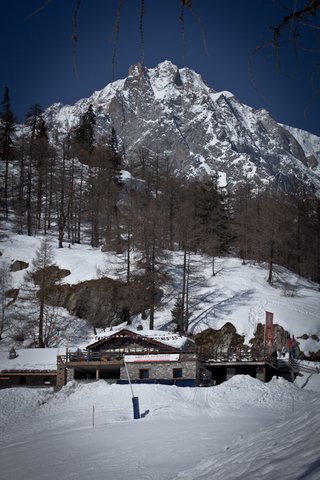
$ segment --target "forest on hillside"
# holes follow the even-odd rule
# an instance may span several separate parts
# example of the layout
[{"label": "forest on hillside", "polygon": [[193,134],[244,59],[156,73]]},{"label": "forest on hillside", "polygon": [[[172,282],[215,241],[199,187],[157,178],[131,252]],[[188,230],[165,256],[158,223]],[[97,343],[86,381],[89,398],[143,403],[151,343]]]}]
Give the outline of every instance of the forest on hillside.
[{"label": "forest on hillside", "polygon": [[[10,222],[15,233],[32,236],[50,233],[56,236],[60,248],[77,243],[89,243],[94,247],[126,254],[126,283],[139,282],[139,290],[145,292],[144,302],[150,308],[151,328],[155,294],[165,279],[161,261],[166,251],[182,251],[184,255],[184,276],[181,298],[178,302],[176,315],[184,317],[188,270],[188,253],[205,253],[212,257],[212,274],[215,274],[214,257],[230,254],[237,255],[245,261],[250,260],[268,263],[268,281],[271,285],[274,265],[279,264],[315,282],[320,282],[320,201],[312,190],[304,184],[303,179],[297,179],[295,188],[288,191],[280,190],[253,179],[245,178],[234,187],[220,186],[218,175],[187,178],[177,174],[173,166],[164,155],[142,149],[130,164],[125,163],[114,127],[104,136],[96,135],[95,116],[92,105],[79,117],[77,127],[65,132],[48,130],[41,107],[36,104],[30,108],[23,125],[17,126],[11,109],[9,92],[7,88],[3,95],[0,124],[1,193],[1,223]],[[139,277],[132,273],[131,260],[134,250],[141,254]]]}]

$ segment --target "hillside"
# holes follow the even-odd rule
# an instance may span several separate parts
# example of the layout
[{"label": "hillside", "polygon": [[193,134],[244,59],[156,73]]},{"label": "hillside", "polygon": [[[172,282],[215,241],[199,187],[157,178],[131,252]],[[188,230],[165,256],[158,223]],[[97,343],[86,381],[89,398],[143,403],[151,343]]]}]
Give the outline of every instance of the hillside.
[{"label": "hillside", "polygon": [[[216,275],[212,277],[212,259],[204,255],[192,255],[190,259],[189,312],[189,332],[198,333],[208,328],[219,329],[227,322],[231,322],[236,328],[238,334],[244,335],[246,344],[253,337],[257,324],[265,322],[265,311],[274,312],[274,321],[296,337],[300,343],[300,349],[306,353],[317,352],[320,348],[320,321],[319,317],[320,295],[317,285],[298,276],[281,267],[277,267],[273,287],[267,283],[267,268],[262,264],[247,262],[244,266],[239,258],[227,257],[216,259]],[[125,255],[112,252],[102,252],[101,248],[93,248],[88,245],[74,245],[70,248],[58,249],[57,238],[51,239],[54,251],[55,262],[60,268],[69,270],[70,274],[60,280],[61,284],[73,285],[98,278],[101,270],[110,278],[118,278],[125,275]],[[165,262],[165,267],[170,277],[170,282],[162,286],[163,295],[155,310],[155,329],[174,330],[171,311],[181,290],[183,259],[183,252],[168,252]],[[24,235],[8,234],[8,230],[2,233],[1,252],[1,261],[10,265],[17,260],[30,263],[41,242],[41,237],[29,237]],[[75,345],[86,343],[94,331],[87,325],[86,318],[79,319],[62,308],[58,311],[61,318],[60,332],[56,336],[52,346],[65,344],[67,340]],[[18,289],[23,279],[24,270],[12,273],[13,285]],[[141,315],[136,315],[133,319],[133,328],[142,325],[146,329],[149,325],[149,319],[142,320]],[[7,348],[9,339],[0,342],[0,348]],[[10,313],[14,316],[14,305]],[[300,338],[304,334],[306,339]]]},{"label": "hillside", "polygon": [[[115,82],[72,105],[55,104],[43,111],[35,104],[24,126],[14,126],[12,114],[3,117],[6,155],[0,166],[2,214],[1,221],[1,262],[14,270],[6,317],[1,322],[2,345],[13,340],[25,346],[55,346],[62,342],[76,343],[99,330],[126,322],[142,328],[176,330],[180,333],[198,334],[206,329],[220,330],[229,321],[246,343],[250,342],[259,323],[264,324],[266,310],[274,313],[274,322],[282,328],[282,345],[289,334],[299,338],[300,347],[305,354],[319,351],[319,222],[319,138],[305,132],[278,124],[265,109],[257,111],[240,103],[229,91],[216,92],[196,73],[189,69],[179,69],[167,60],[152,69],[137,65],[131,67],[127,78]],[[31,263],[42,244],[42,234],[52,241],[55,266],[38,257],[37,269]],[[37,303],[41,299],[41,321],[36,335]],[[29,283],[21,283],[28,265]]]}]

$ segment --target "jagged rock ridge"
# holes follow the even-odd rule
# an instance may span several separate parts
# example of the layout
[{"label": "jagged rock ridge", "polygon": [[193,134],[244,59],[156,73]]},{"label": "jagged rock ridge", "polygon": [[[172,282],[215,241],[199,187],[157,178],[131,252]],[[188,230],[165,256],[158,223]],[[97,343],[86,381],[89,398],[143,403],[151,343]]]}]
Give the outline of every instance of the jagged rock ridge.
[{"label": "jagged rock ridge", "polygon": [[[138,162],[143,152],[147,151],[149,155],[162,155],[175,171],[191,176],[198,176],[208,173],[224,172],[230,184],[247,177],[265,184],[272,183],[284,188],[292,186],[296,177],[302,179],[316,190],[320,190],[320,162],[319,145],[320,139],[306,132],[301,137],[298,130],[279,125],[265,109],[256,110],[240,103],[234,95],[229,92],[216,92],[205,84],[200,75],[187,68],[179,69],[170,62],[166,61],[151,70],[138,64],[131,67],[127,78],[113,82],[87,99],[80,100],[73,106],[53,105],[46,110],[45,115],[49,128],[62,133],[76,125],[82,112],[92,103],[97,119],[97,135],[102,136],[110,132],[111,126],[115,128],[125,161],[130,165]],[[307,152],[298,141],[309,136]],[[318,144],[312,152],[312,147],[314,143]]]}]

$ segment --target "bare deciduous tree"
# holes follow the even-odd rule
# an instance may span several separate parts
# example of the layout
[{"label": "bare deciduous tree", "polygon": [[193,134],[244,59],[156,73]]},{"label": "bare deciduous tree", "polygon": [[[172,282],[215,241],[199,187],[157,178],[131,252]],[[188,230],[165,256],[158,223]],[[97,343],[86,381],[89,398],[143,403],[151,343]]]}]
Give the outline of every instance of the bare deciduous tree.
[{"label": "bare deciduous tree", "polygon": [[4,188],[3,197],[3,203],[5,218],[8,218],[8,212],[9,214],[8,205],[8,185],[9,167],[9,163],[13,157],[13,141],[12,137],[15,130],[14,121],[14,115],[11,109],[11,105],[9,93],[9,90],[6,86],[2,102],[2,110],[0,114],[0,156],[1,160],[5,162]]},{"label": "bare deciduous tree", "polygon": [[8,321],[7,314],[8,300],[7,293],[12,286],[12,276],[10,270],[9,265],[3,262],[0,266],[0,341],[2,338],[2,336],[7,326]]},{"label": "bare deciduous tree", "polygon": [[50,288],[55,282],[57,278],[53,269],[54,263],[54,256],[53,249],[47,236],[44,236],[29,269],[24,276],[24,281],[19,291],[18,302],[17,306],[20,318],[27,322],[29,332],[35,340],[38,347],[43,348],[48,345],[49,337],[49,333],[52,329],[51,327],[53,323],[52,316],[53,312],[46,302],[50,292]]}]

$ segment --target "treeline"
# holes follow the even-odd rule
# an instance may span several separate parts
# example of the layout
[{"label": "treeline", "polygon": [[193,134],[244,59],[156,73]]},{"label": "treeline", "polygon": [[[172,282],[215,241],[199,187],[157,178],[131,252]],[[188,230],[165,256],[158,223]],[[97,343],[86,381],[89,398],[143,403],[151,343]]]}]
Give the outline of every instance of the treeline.
[{"label": "treeline", "polygon": [[[234,188],[220,188],[217,176],[189,179],[177,174],[175,168],[161,152],[152,152],[143,148],[129,164],[124,165],[115,129],[111,127],[106,137],[96,136],[96,118],[91,104],[80,117],[77,126],[64,133],[51,128],[49,133],[41,107],[34,104],[27,114],[24,127],[16,130],[8,89],[6,89],[2,102],[0,129],[1,180],[1,210],[3,220],[14,220],[16,233],[32,235],[56,232],[60,246],[89,241],[93,247],[103,246],[107,250],[126,253],[127,282],[132,280],[130,256],[134,250],[141,252],[141,267],[148,290],[154,293],[163,280],[161,259],[167,249],[184,251],[185,273],[187,269],[188,252],[201,252],[212,256],[214,273],[214,258],[231,252],[239,256],[245,261],[249,259],[267,263],[269,267],[268,280],[271,284],[274,265],[278,264],[320,283],[320,201],[306,185],[298,181],[295,190],[286,192],[268,187],[261,188],[246,178]],[[132,175],[122,179],[124,169]],[[186,275],[184,288],[188,288]]]}]

